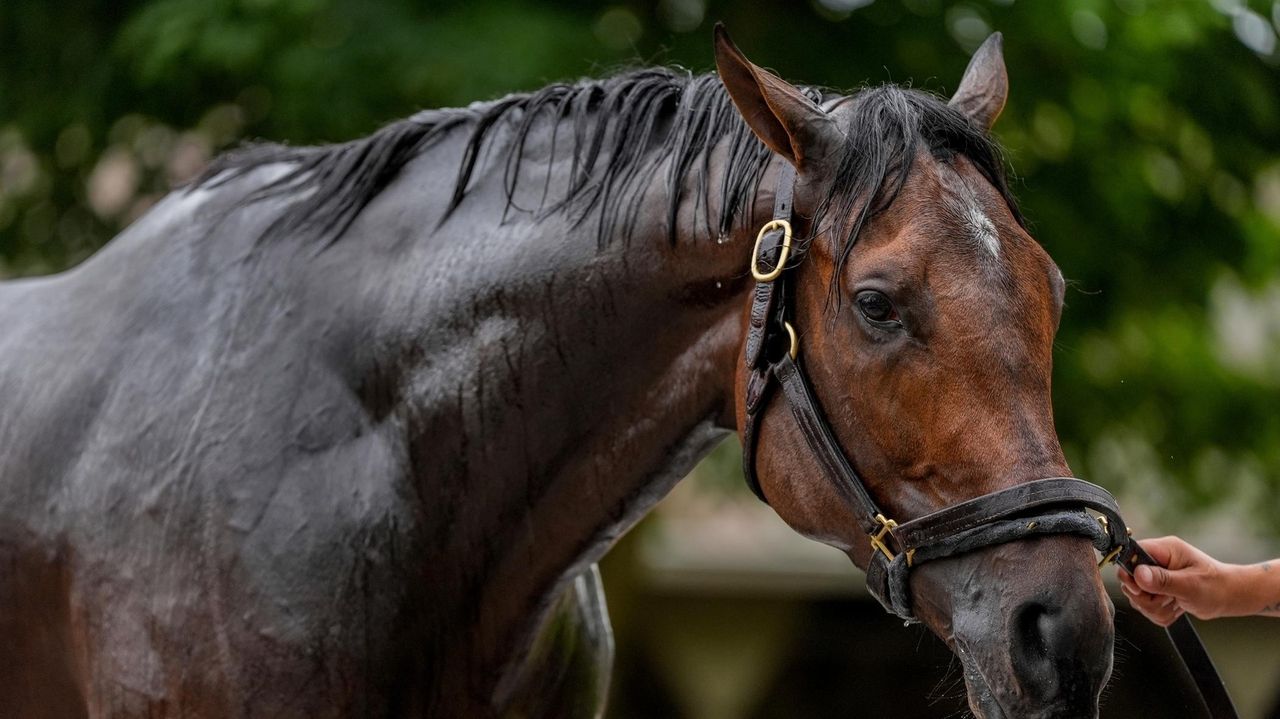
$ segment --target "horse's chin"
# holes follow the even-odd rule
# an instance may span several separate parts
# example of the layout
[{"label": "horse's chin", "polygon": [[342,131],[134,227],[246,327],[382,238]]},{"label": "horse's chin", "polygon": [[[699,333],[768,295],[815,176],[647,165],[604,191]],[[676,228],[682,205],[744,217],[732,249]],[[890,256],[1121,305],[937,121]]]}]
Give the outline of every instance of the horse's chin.
[{"label": "horse's chin", "polygon": [[970,709],[976,719],[1098,719],[1099,713],[1097,703],[1090,709],[1053,704],[1040,707],[1004,707],[986,677],[967,654],[962,652],[960,656]]},{"label": "horse's chin", "polygon": [[960,657],[970,707],[976,719],[1009,719],[1009,715],[1000,706],[985,677],[967,653],[961,652]]}]

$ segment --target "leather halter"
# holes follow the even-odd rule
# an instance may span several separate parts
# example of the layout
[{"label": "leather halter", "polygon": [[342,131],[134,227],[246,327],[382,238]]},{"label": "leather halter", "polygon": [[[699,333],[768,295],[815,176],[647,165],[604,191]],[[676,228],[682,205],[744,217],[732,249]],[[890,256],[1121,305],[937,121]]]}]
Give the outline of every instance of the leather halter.
[{"label": "leather halter", "polygon": [[[970,552],[981,548],[1046,534],[1077,534],[1089,537],[1104,557],[1099,566],[1113,560],[1130,573],[1139,564],[1159,565],[1130,536],[1113,495],[1101,487],[1077,478],[1055,477],[1018,484],[899,523],[882,511],[839,444],[802,369],[795,326],[793,277],[790,267],[795,169],[784,161],[776,190],[773,219],[759,231],[751,262],[755,285],[745,346],[746,377],[742,464],[748,485],[761,500],[769,503],[755,472],[755,457],[762,419],[775,388],[779,388],[816,462],[855,512],[872,549],[866,576],[868,589],[884,608],[909,622],[916,621],[910,607],[909,571],[925,562]],[[1200,691],[1208,715],[1214,719],[1234,719],[1237,715],[1223,684],[1186,614],[1167,629],[1176,649]]]}]

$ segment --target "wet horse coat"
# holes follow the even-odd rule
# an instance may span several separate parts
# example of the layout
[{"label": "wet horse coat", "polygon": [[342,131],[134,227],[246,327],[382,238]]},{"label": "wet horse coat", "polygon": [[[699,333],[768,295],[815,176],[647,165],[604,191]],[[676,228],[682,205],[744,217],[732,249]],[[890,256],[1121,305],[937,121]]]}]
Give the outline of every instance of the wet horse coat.
[{"label": "wet horse coat", "polygon": [[[467,146],[479,119],[502,104],[426,115],[406,122],[444,125],[438,144],[411,157],[335,243],[308,233],[267,232],[290,198],[240,204],[284,170],[272,163],[212,187],[176,192],[91,259],[62,275],[0,284],[0,397],[0,478],[0,625],[6,649],[0,704],[27,716],[215,716],[482,715],[497,700],[555,690],[560,677],[530,679],[516,668],[533,622],[555,607],[561,637],[542,641],[546,652],[581,651],[574,692],[586,681],[591,710],[602,696],[610,646],[592,563],[726,432],[718,384],[731,375],[738,311],[726,303],[741,286],[741,247],[702,236],[696,252],[669,244],[664,222],[653,222],[631,239],[603,237],[567,212],[541,215],[506,208],[501,158],[479,162],[464,198],[442,223]],[[689,80],[666,72],[614,81],[634,89],[644,79],[676,96]],[[492,142],[499,145],[523,117],[517,106],[502,114]],[[547,716],[565,715],[565,708],[536,696]],[[77,711],[45,701],[53,690]]]},{"label": "wet horse coat", "polygon": [[[1047,357],[1060,303],[1060,274],[1019,226],[985,129],[994,118],[990,67],[972,68],[952,108],[927,95],[888,86],[844,100],[789,87],[720,47],[721,80],[652,70],[408,118],[358,142],[326,148],[253,147],[221,159],[200,183],[171,195],[87,262],[61,275],[0,284],[0,673],[0,713],[30,717],[303,716],[594,716],[603,700],[611,647],[594,562],[724,435],[735,428],[750,239],[767,215],[780,162],[800,167],[799,209],[814,221],[805,266],[805,341],[827,402],[840,404],[843,349],[821,343],[855,302],[828,304],[861,229],[873,258],[893,262],[898,229],[926,223],[937,253],[914,256],[924,297],[992,293],[1017,322],[951,348],[975,367],[925,401],[904,384],[880,394],[921,421],[899,430],[845,408],[832,414],[886,504],[905,515],[1019,478],[1066,473],[1047,410]],[[810,462],[791,449],[761,452],[766,491],[785,520],[865,563],[865,549]],[[999,550],[920,573],[923,619],[947,640],[988,655],[951,622],[963,614],[970,626],[1004,616],[967,587],[963,603],[949,589]],[[1057,573],[1042,609],[1088,625],[1101,617],[1096,573],[1084,593],[1074,581],[1093,560],[1087,543],[1052,539],[1034,545]],[[996,655],[965,666],[976,711],[1023,701],[1094,706],[1103,676],[1071,677],[1076,695],[1040,686],[1017,700],[991,693],[977,669],[1017,673],[1024,659]],[[989,400],[972,426],[941,428],[976,392]],[[986,444],[1000,476],[981,476],[968,451]],[[1110,656],[1110,628],[1072,657]],[[842,156],[832,138],[857,136],[838,172],[821,161]],[[846,243],[824,228],[860,217]],[[791,433],[777,417],[765,420],[775,438]],[[978,287],[995,262],[1006,279]],[[966,469],[947,478],[942,452]],[[903,304],[907,322],[927,317]]]}]

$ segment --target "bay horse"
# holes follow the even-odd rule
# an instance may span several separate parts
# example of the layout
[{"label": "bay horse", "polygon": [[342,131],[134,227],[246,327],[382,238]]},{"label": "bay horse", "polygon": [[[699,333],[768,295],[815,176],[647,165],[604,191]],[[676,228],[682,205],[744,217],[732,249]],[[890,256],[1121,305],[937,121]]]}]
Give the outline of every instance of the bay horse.
[{"label": "bay horse", "polygon": [[[950,101],[890,84],[845,96],[792,85],[753,64],[717,29],[715,75],[645,69],[454,109],[424,111],[359,140],[321,148],[252,144],[218,158],[200,179],[174,192],[91,258],[66,273],[0,284],[0,716],[27,717],[599,716],[607,688],[612,641],[595,562],[727,433],[742,429],[752,243],[785,179],[793,176],[797,242],[792,258],[797,343],[836,438],[881,506],[903,520],[1038,477],[1068,476],[1050,410],[1051,348],[1063,303],[1063,276],[1020,219],[990,129],[1005,103],[1008,83],[997,35],[979,49]],[[960,656],[972,711],[980,717],[1093,717],[1111,666],[1112,612],[1087,538],[1061,535],[1015,541],[920,566],[909,578],[916,615]],[[754,463],[762,493],[790,526],[868,566],[872,551],[850,508],[807,449],[795,420],[776,405],[762,416]]]}]

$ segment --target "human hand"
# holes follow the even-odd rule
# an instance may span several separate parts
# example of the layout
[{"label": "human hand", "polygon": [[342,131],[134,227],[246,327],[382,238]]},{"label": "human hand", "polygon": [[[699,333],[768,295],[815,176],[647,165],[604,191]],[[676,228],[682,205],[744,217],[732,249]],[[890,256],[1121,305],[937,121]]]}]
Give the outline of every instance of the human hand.
[{"label": "human hand", "polygon": [[1222,563],[1177,537],[1170,536],[1139,541],[1142,548],[1165,567],[1137,566],[1132,576],[1122,569],[1118,573],[1122,589],[1132,606],[1154,623],[1168,627],[1186,611],[1198,618],[1207,619],[1234,614],[1231,580],[1236,566]]}]

